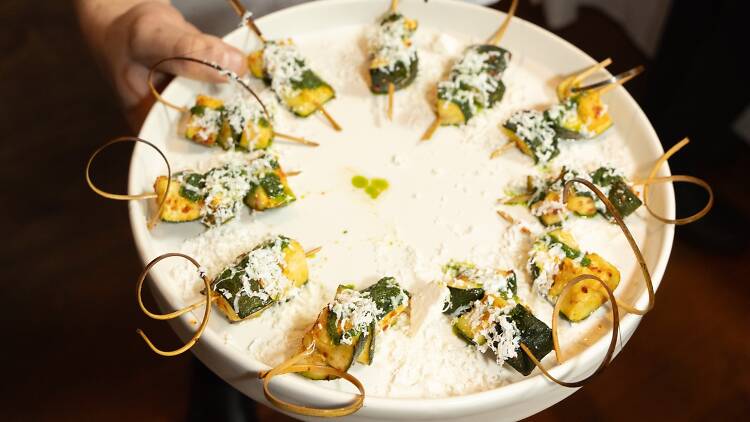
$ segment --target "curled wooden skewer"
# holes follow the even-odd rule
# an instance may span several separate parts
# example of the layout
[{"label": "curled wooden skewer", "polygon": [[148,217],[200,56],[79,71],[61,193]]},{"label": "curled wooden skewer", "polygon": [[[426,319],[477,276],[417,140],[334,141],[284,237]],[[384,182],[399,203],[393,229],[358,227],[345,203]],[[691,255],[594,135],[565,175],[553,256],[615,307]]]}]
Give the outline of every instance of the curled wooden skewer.
[{"label": "curled wooden skewer", "polygon": [[515,14],[518,4],[519,0],[513,0],[504,20],[501,25],[495,33],[488,41],[488,44],[498,45],[502,39],[511,21]]},{"label": "curled wooden skewer", "polygon": [[[85,172],[86,181],[89,187],[97,194],[105,198],[117,200],[135,200],[156,198],[159,196],[155,193],[146,193],[134,195],[119,194],[109,193],[98,188],[91,179],[90,174],[90,168],[92,163],[99,153],[116,143],[128,142],[143,143],[156,150],[163,159],[167,167],[168,183],[167,181],[166,192],[169,192],[171,181],[171,166],[165,154],[157,146],[150,142],[140,138],[127,136],[125,137],[119,137],[109,141],[95,150],[89,158],[86,165]],[[158,208],[156,213],[148,222],[148,227],[153,228],[157,221],[166,200],[166,194],[158,204]]]},{"label": "curled wooden skewer", "polygon": [[[635,185],[643,185],[643,204],[652,216],[662,222],[669,224],[682,225],[691,223],[697,221],[708,213],[712,207],[714,202],[714,198],[712,189],[708,183],[697,177],[686,175],[676,175],[665,177],[655,177],[661,166],[673,155],[680,150],[690,142],[687,137],[672,147],[664,154],[660,157],[652,168],[646,180],[636,182]],[[653,211],[649,204],[649,185],[663,182],[686,182],[700,186],[706,190],[709,196],[707,203],[704,208],[692,215],[684,218],[670,219],[662,216]]]},{"label": "curled wooden skewer", "polygon": [[650,311],[655,306],[655,293],[651,276],[644,258],[632,234],[623,220],[619,212],[609,199],[591,182],[587,180],[579,178],[574,178],[564,183],[562,203],[566,204],[573,188],[573,185],[577,183],[582,184],[594,193],[605,205],[609,213],[613,218],[625,236],[639,264],[646,286],[648,294],[648,305],[643,309],[638,309],[632,306],[618,301],[617,304],[629,313],[640,315],[644,315]]},{"label": "curled wooden skewer", "polygon": [[[301,352],[295,355],[283,363],[270,370],[259,373],[259,378],[263,380],[263,389],[265,397],[273,404],[281,409],[301,415],[321,417],[336,417],[345,416],[354,413],[362,407],[365,396],[365,389],[361,382],[355,377],[347,372],[328,366],[305,364],[298,364],[299,361],[315,352],[315,344],[313,341],[310,346]],[[344,406],[333,408],[318,408],[300,405],[288,402],[279,398],[272,393],[270,389],[270,382],[274,377],[285,374],[305,372],[313,370],[344,379],[348,381],[356,387],[359,391],[354,400],[349,404]]]},{"label": "curled wooden skewer", "polygon": [[[165,356],[176,356],[190,349],[199,339],[206,327],[210,316],[211,308],[211,304],[218,296],[212,293],[210,281],[205,273],[203,273],[200,265],[195,259],[187,255],[179,253],[168,253],[159,256],[151,261],[146,267],[139,278],[137,285],[137,300],[140,308],[145,314],[151,318],[159,320],[168,320],[176,318],[188,312],[201,306],[205,306],[203,319],[196,332],[187,343],[175,350],[167,351],[157,348],[144,332],[140,328],[136,331],[144,340],[151,350],[160,355]],[[189,261],[197,268],[204,283],[206,296],[205,300],[191,305],[167,314],[155,314],[148,310],[144,304],[142,298],[142,287],[146,277],[150,271],[152,267],[162,260],[170,257],[180,257]]]},{"label": "curled wooden skewer", "polygon": [[[153,319],[160,320],[171,320],[200,307],[205,306],[204,316],[200,326],[196,332],[189,341],[179,348],[171,351],[165,351],[156,347],[148,337],[141,329],[137,329],[137,333],[142,337],[151,350],[160,355],[165,356],[176,356],[190,349],[199,339],[206,327],[210,316],[211,303],[220,297],[211,290],[211,283],[206,274],[202,272],[200,264],[191,256],[180,253],[167,253],[157,257],[150,262],[143,271],[137,283],[137,301],[140,308],[144,314]],[[180,257],[189,261],[197,268],[204,283],[206,299],[197,302],[172,312],[165,314],[157,314],[150,311],[143,302],[142,297],[142,288],[146,277],[150,271],[159,261],[171,257]],[[322,249],[322,247],[317,247],[305,252],[305,256],[309,258]]]},{"label": "curled wooden skewer", "polygon": [[[191,57],[179,56],[175,56],[162,59],[152,65],[149,71],[147,82],[150,90],[155,99],[165,105],[181,113],[185,113],[190,110],[186,107],[177,105],[167,100],[158,92],[153,83],[153,75],[161,64],[170,61],[187,61],[203,65],[212,68],[222,75],[239,84],[259,103],[266,118],[271,123],[273,120],[264,103],[251,87],[235,73],[224,68],[215,63]],[[281,133],[274,131],[274,136],[308,146],[315,147],[320,145],[316,142],[294,136]]]},{"label": "curled wooden skewer", "polygon": [[548,371],[533,354],[525,344],[521,343],[520,346],[523,351],[547,378],[561,386],[573,388],[581,387],[604,370],[612,360],[616,347],[619,330],[619,312],[618,307],[613,305],[617,302],[613,291],[605,282],[598,277],[588,274],[582,274],[569,281],[562,290],[554,307],[552,319],[552,334],[555,353],[558,362],[563,362],[562,352],[559,345],[558,334],[558,325],[561,305],[566,294],[578,283],[585,280],[596,280],[606,290],[611,306],[613,320],[612,334],[609,346],[605,355],[597,369],[590,375],[580,380],[571,382],[560,380],[553,376]]}]

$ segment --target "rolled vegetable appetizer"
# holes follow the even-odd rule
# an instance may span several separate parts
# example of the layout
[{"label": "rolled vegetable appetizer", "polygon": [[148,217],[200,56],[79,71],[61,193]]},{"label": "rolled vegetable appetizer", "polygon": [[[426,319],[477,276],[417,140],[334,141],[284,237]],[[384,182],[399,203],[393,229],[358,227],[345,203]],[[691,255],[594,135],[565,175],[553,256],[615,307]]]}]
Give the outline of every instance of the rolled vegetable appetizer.
[{"label": "rolled vegetable appetizer", "polygon": [[[358,363],[369,365],[373,360],[375,348],[375,338],[378,332],[385,330],[394,323],[397,317],[409,309],[409,293],[400,286],[393,277],[385,277],[369,287],[359,291],[350,286],[343,285],[338,288],[333,301],[322,310],[313,326],[304,336],[301,347],[302,351],[314,348],[313,352],[305,356],[301,364],[328,366],[347,372],[356,359]],[[300,373],[304,376],[313,379],[331,379],[332,375],[312,370]]]},{"label": "rolled vegetable appetizer", "polygon": [[[555,229],[539,237],[533,244],[528,263],[528,269],[532,277],[534,288],[551,302],[555,303],[563,288],[572,280],[578,276],[585,274],[594,275],[603,281],[613,292],[620,283],[620,273],[618,269],[599,255],[595,253],[582,252],[574,237],[568,232],[561,229]],[[572,322],[582,321],[609,299],[605,289],[595,280],[582,280],[565,297],[560,307],[560,311]]]},{"label": "rolled vegetable appetizer", "polygon": [[196,99],[194,106],[184,113],[178,131],[186,138],[202,145],[211,146],[219,145],[225,150],[233,149],[247,151],[265,150],[271,146],[274,138],[274,133],[272,125],[268,120],[259,104],[246,101],[237,96],[226,103],[219,99],[204,95],[199,95]]},{"label": "rolled vegetable appetizer", "polygon": [[550,328],[535,317],[527,308],[520,304],[516,292],[517,286],[515,272],[476,268],[473,264],[452,262],[443,269],[448,280],[449,297],[443,312],[454,317],[453,330],[461,338],[481,352],[493,351],[498,365],[506,363],[523,375],[528,375],[535,367],[534,363],[522,350],[520,344],[526,345],[537,359],[541,359],[553,349],[552,333]]},{"label": "rolled vegetable appetizer", "polygon": [[558,145],[559,139],[555,131],[553,122],[546,117],[545,113],[533,110],[523,110],[513,113],[511,116],[503,125],[503,129],[511,142],[515,144],[521,152],[533,159],[535,164],[546,164],[559,154],[560,151]]},{"label": "rolled vegetable appetizer", "polygon": [[211,170],[204,174],[190,171],[183,171],[173,176],[167,193],[168,178],[162,175],[156,179],[154,186],[157,197],[157,203],[163,203],[159,215],[160,220],[168,222],[181,222],[197,220],[208,226],[221,225],[235,217],[244,202],[250,208],[259,211],[284,206],[297,199],[288,184],[286,176],[275,157],[267,153],[249,162],[229,163]]},{"label": "rolled vegetable appetizer", "polygon": [[322,105],[335,97],[335,90],[317,75],[308,65],[306,61],[291,39],[279,41],[265,41],[262,49],[252,52],[248,57],[248,66],[251,74],[255,77],[263,80],[270,86],[284,105],[295,114],[301,117],[306,117],[320,109]]},{"label": "rolled vegetable appetizer", "polygon": [[601,134],[611,127],[613,123],[607,107],[601,100],[600,92],[596,90],[590,90],[562,99],[560,103],[553,106],[545,112],[547,118],[552,121],[558,137],[567,140],[574,140],[591,139]]},{"label": "rolled vegetable appetizer", "polygon": [[606,195],[623,218],[631,214],[641,206],[642,202],[627,181],[624,175],[612,167],[603,166],[588,174],[571,169],[563,168],[558,176],[549,179],[537,178],[529,176],[527,182],[526,192],[512,197],[506,200],[505,204],[524,205],[546,226],[553,226],[560,225],[567,218],[570,213],[583,217],[593,217],[598,213],[613,223],[613,217],[603,202],[590,192],[572,189],[566,203],[562,202],[563,190],[566,183],[575,178],[589,180]]},{"label": "rolled vegetable appetizer", "polygon": [[418,73],[418,57],[416,49],[412,43],[411,38],[418,26],[417,21],[407,18],[397,12],[389,12],[380,22],[376,35],[372,41],[372,51],[369,72],[371,80],[370,89],[374,94],[387,94],[389,90],[389,85],[393,85],[395,91],[406,87],[412,83]]},{"label": "rolled vegetable appetizer", "polygon": [[498,46],[487,44],[468,47],[460,61],[453,66],[448,80],[442,81],[438,84],[437,114],[441,125],[462,125],[466,123],[474,116],[483,110],[491,107],[502,100],[505,90],[505,86],[501,80],[511,56],[510,52]]},{"label": "rolled vegetable appetizer", "polygon": [[256,317],[274,304],[282,302],[293,295],[295,290],[308,282],[308,269],[305,252],[298,241],[279,235],[265,241],[237,259],[236,263],[222,271],[211,284],[212,290],[217,296],[215,303],[231,322],[235,322]]}]

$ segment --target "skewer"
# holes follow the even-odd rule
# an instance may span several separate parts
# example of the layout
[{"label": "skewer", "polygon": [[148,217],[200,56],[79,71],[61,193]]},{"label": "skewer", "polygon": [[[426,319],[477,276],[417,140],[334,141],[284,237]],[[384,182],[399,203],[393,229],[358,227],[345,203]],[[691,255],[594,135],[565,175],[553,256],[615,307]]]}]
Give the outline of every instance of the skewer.
[{"label": "skewer", "polygon": [[420,140],[425,141],[430,140],[433,135],[437,129],[440,125],[441,121],[440,122],[440,118],[437,114],[435,118],[435,119],[422,136]]},{"label": "skewer", "polygon": [[514,142],[510,141],[508,142],[502,146],[494,150],[491,154],[490,159],[494,159],[500,156],[506,152],[506,151],[514,146]]},{"label": "skewer", "polygon": [[515,14],[518,4],[519,0],[513,0],[509,9],[503,22],[496,32],[488,41],[488,44],[498,45],[502,39],[509,25],[511,20]]},{"label": "skewer", "polygon": [[391,0],[389,11],[391,13],[395,13],[397,10],[399,1],[397,0]]},{"label": "skewer", "polygon": [[571,82],[571,87],[579,84],[585,79],[590,76],[594,73],[609,66],[612,62],[612,58],[607,58],[602,61],[594,65],[583,71],[574,77]]},{"label": "skewer", "polygon": [[[150,91],[157,101],[181,113],[187,113],[190,108],[183,106],[179,106],[165,99],[158,91],[153,83],[153,76],[159,66],[164,63],[169,61],[178,60],[188,61],[209,67],[217,71],[224,76],[239,84],[248,92],[253,96],[256,101],[260,104],[264,114],[270,123],[272,119],[265,105],[259,97],[249,86],[249,85],[240,78],[233,72],[227,70],[217,64],[196,58],[180,56],[166,57],[156,63],[150,68],[147,81]],[[277,132],[274,129],[273,135],[277,137],[307,146],[314,147],[319,146],[319,143],[299,137]]]},{"label": "skewer", "polygon": [[[164,161],[167,167],[167,184],[165,189],[165,193],[169,193],[172,180],[172,175],[171,166],[166,156],[162,150],[154,144],[146,140],[136,137],[125,137],[112,139],[95,150],[89,158],[85,167],[85,179],[89,187],[97,194],[107,199],[120,200],[129,200],[158,199],[158,194],[155,192],[148,192],[134,195],[124,194],[118,194],[107,192],[97,187],[94,183],[90,175],[90,168],[95,158],[103,151],[112,145],[118,143],[126,142],[143,143],[149,146],[157,151]],[[159,216],[168,195],[165,194],[161,201],[158,204],[157,212],[149,219],[147,224],[149,229],[153,228],[159,220]],[[301,171],[293,171],[285,174],[286,176],[291,177],[301,174]]]},{"label": "skewer", "polygon": [[570,92],[577,93],[598,89],[600,95],[608,92],[616,87],[625,83],[637,76],[645,70],[644,66],[641,65],[604,80],[582,87],[573,86]]},{"label": "skewer", "polygon": [[[259,38],[264,43],[268,42],[265,37],[264,37],[252,18],[252,13],[247,10],[240,2],[239,0],[227,0],[237,14],[239,16],[245,21],[248,26]],[[321,111],[325,117],[336,131],[342,131],[341,127],[325,109],[322,104],[315,103],[317,109]],[[286,136],[286,139],[296,141],[300,138]]]},{"label": "skewer", "polygon": [[393,102],[394,98],[395,86],[393,83],[389,83],[388,86],[388,99],[387,114],[388,120],[392,120],[393,116]]},{"label": "skewer", "polygon": [[227,0],[232,7],[238,16],[240,16],[248,27],[257,35],[260,40],[265,44],[266,40],[259,28],[255,23],[252,17],[252,13],[247,10],[240,2],[239,0]]},{"label": "skewer", "polygon": [[[135,330],[143,339],[152,351],[162,356],[176,356],[188,350],[197,342],[204,331],[208,323],[212,307],[211,304],[220,297],[211,290],[211,282],[200,265],[195,259],[188,255],[180,253],[166,253],[155,258],[146,266],[138,280],[136,292],[138,305],[144,314],[153,319],[160,320],[170,320],[178,317],[198,308],[205,306],[204,316],[198,329],[191,339],[181,347],[175,350],[167,351],[158,348],[141,329]],[[142,297],[142,290],[146,277],[150,271],[156,264],[165,259],[172,257],[180,257],[187,260],[196,267],[204,284],[206,298],[175,311],[164,314],[157,314],[150,311],[143,302]],[[305,252],[306,257],[310,257],[323,248],[317,247]]]},{"label": "skewer", "polygon": [[337,131],[341,131],[342,129],[341,127],[334,119],[326,110],[323,106],[323,105],[316,102],[314,103],[317,109],[321,111],[324,116],[335,130]]}]

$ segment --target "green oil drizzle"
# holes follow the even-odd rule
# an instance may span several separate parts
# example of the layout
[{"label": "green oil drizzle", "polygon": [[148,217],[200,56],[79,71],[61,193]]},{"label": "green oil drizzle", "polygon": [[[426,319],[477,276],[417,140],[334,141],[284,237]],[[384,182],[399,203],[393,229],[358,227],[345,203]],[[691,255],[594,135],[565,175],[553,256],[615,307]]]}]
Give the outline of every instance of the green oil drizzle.
[{"label": "green oil drizzle", "polygon": [[377,198],[381,193],[389,188],[389,182],[385,179],[381,178],[377,178],[369,179],[367,177],[359,175],[352,176],[351,182],[354,187],[358,189],[364,189],[365,193],[373,199],[377,199]]}]

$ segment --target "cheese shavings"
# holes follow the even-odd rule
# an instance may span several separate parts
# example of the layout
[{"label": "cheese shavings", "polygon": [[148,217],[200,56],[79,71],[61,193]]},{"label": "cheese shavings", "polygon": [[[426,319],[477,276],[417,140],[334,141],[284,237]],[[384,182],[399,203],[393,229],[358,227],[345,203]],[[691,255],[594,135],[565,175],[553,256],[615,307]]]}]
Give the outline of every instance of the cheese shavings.
[{"label": "cheese shavings", "polygon": [[368,292],[360,292],[356,290],[347,288],[339,291],[336,296],[333,302],[328,305],[328,310],[336,316],[336,326],[342,333],[340,342],[343,344],[351,345],[353,341],[353,333],[360,333],[363,335],[367,335],[369,328],[377,319],[379,311],[375,303]]},{"label": "cheese shavings", "polygon": [[410,38],[416,27],[416,22],[406,18],[400,14],[392,14],[383,19],[381,23],[370,42],[370,46],[374,53],[370,67],[373,68],[378,68],[387,73],[395,71],[399,63],[403,64],[404,68],[408,69],[413,61],[417,59],[417,51]]},{"label": "cheese shavings", "polygon": [[272,89],[282,98],[294,97],[299,91],[296,87],[302,83],[305,73],[310,70],[305,59],[294,44],[290,41],[284,41],[280,42],[267,42],[263,51],[263,57],[264,69],[271,81]]},{"label": "cheese shavings", "polygon": [[508,359],[517,357],[520,340],[520,333],[515,323],[509,319],[507,314],[515,305],[512,301],[504,303],[502,307],[495,306],[493,296],[487,296],[486,300],[476,301],[469,315],[471,327],[475,334],[473,341],[479,351],[483,353],[491,349],[496,357],[496,361],[500,366]]}]

